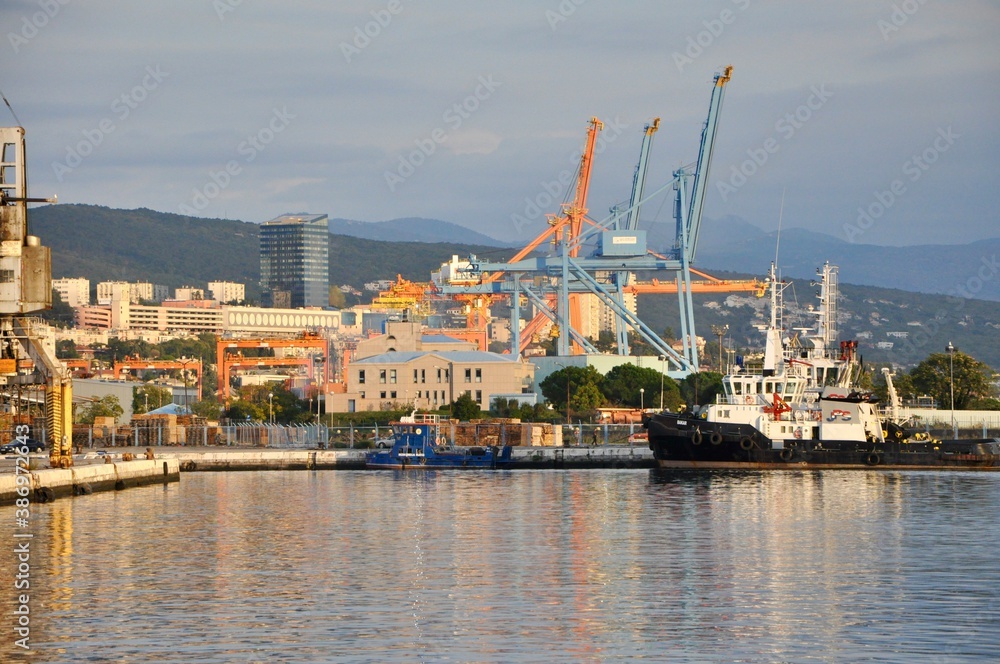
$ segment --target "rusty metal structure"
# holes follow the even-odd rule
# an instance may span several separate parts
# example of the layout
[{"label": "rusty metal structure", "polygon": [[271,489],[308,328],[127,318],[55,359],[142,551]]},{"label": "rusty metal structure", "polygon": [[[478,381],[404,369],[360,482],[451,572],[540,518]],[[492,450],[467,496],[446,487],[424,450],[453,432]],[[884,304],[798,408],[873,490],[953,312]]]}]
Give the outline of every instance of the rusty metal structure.
[{"label": "rusty metal structure", "polygon": [[[25,138],[24,127],[0,127],[0,385],[45,385],[46,436],[50,451],[50,464],[54,467],[68,467],[72,465],[72,378],[69,371],[55,356],[54,347],[45,341],[40,322],[25,316],[51,307],[51,252],[28,229],[28,203],[55,203],[56,198],[28,198]],[[21,368],[20,361],[31,359],[31,369]]]}]

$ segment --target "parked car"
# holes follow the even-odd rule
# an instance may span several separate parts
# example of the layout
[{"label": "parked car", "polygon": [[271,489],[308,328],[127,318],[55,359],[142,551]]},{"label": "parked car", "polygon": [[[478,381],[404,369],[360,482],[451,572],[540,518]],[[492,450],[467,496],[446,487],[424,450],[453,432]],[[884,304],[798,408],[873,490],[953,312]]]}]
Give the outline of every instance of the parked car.
[{"label": "parked car", "polygon": [[7,454],[18,453],[21,448],[26,447],[29,452],[40,452],[45,450],[45,443],[31,438],[25,439],[16,439],[7,444],[0,446],[0,454]]}]

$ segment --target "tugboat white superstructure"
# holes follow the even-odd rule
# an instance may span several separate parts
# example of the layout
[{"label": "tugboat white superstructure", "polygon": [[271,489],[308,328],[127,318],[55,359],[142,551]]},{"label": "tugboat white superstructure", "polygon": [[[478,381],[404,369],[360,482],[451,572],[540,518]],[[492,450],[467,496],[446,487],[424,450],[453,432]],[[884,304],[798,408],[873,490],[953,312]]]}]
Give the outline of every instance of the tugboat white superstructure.
[{"label": "tugboat white superstructure", "polygon": [[713,404],[692,408],[681,414],[661,413],[644,417],[651,449],[661,468],[927,468],[1000,469],[1000,442],[995,439],[936,441],[921,433],[911,434],[894,417],[897,405],[890,378],[887,374],[893,406],[889,417],[880,413],[872,394],[854,389],[859,368],[856,358],[857,341],[835,342],[838,291],[837,268],[826,263],[819,271],[819,306],[811,311],[817,318],[814,327],[797,329],[791,338],[783,338],[783,292],[788,284],[778,281],[772,264],[769,276],[771,300],[769,323],[763,329],[767,341],[761,366],[750,369],[741,360],[723,377],[723,392]]}]

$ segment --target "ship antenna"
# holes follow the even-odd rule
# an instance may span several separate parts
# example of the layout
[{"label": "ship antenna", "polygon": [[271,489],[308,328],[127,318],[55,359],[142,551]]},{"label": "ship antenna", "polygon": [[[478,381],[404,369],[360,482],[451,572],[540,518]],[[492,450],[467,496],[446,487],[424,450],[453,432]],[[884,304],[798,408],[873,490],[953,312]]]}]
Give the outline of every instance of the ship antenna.
[{"label": "ship antenna", "polygon": [[775,258],[775,265],[778,266],[778,252],[780,244],[780,237],[782,222],[784,201],[785,199],[785,188],[783,188],[782,196],[779,211],[779,215],[777,233],[776,239]]},{"label": "ship antenna", "polygon": [[18,126],[23,126],[20,121],[13,109],[10,103],[7,99],[5,95],[0,90],[0,97],[3,101],[10,111],[14,119]]}]

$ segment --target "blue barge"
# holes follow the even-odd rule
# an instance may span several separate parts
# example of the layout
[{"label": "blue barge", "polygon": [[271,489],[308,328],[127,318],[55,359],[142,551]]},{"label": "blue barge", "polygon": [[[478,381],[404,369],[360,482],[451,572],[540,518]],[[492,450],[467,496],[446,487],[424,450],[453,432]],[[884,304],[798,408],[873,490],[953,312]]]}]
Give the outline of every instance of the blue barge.
[{"label": "blue barge", "polygon": [[431,414],[419,414],[415,413],[391,424],[393,433],[393,443],[391,449],[366,453],[366,469],[394,469],[398,470],[423,469],[492,469],[509,467],[512,463],[512,446],[468,447],[461,448],[449,446],[442,434],[439,416]]}]

